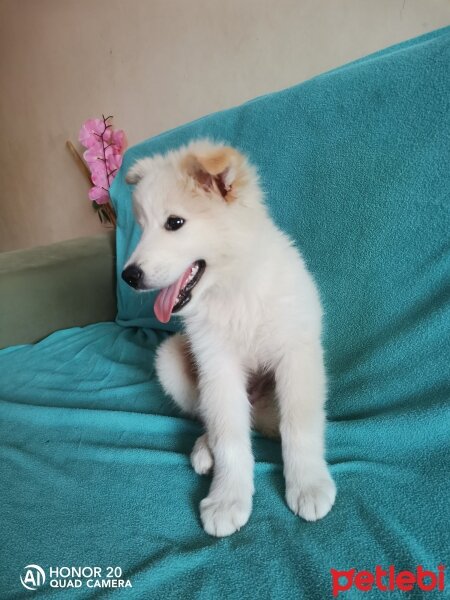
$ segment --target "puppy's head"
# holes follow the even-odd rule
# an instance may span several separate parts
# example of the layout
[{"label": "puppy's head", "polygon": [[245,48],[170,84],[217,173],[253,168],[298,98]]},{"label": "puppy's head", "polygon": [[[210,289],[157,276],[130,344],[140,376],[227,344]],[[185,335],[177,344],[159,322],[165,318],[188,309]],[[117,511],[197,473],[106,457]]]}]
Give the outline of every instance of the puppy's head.
[{"label": "puppy's head", "polygon": [[204,291],[222,276],[226,265],[237,258],[237,246],[243,238],[242,229],[252,224],[248,214],[251,209],[261,205],[256,174],[243,156],[233,148],[204,141],[197,141],[182,149],[139,161],[129,171],[126,178],[127,182],[136,185],[133,196],[134,212],[142,231],[141,239],[125,266],[122,276],[127,283],[138,290],[161,289],[155,301],[155,313],[160,322],[167,322],[173,313],[179,312],[189,305],[191,309]]}]

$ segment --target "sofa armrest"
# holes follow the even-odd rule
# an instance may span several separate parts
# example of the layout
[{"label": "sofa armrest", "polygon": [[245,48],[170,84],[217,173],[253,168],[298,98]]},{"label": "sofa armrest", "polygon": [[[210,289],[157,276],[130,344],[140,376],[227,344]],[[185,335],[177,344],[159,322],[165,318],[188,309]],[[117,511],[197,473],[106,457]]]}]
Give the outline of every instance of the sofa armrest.
[{"label": "sofa armrest", "polygon": [[29,249],[10,252],[0,254],[0,348],[18,344],[33,343],[59,329],[85,325],[100,321],[114,320],[116,315],[114,235],[110,233],[92,237],[87,237]]}]

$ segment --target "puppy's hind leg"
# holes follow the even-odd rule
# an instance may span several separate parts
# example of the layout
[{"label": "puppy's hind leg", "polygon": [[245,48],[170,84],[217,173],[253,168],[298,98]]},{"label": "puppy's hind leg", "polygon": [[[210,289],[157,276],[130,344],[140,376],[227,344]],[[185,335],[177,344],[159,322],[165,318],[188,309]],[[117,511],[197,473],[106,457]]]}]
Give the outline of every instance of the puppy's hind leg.
[{"label": "puppy's hind leg", "polygon": [[196,441],[190,457],[192,466],[195,472],[200,475],[205,475],[210,473],[214,464],[214,460],[208,441],[208,436],[206,433],[199,437]]},{"label": "puppy's hind leg", "polygon": [[[181,334],[175,334],[164,341],[157,350],[156,363],[157,375],[164,390],[184,412],[192,416],[199,416],[198,410],[199,398],[197,386],[197,375],[194,361],[191,355],[187,338]],[[203,475],[211,471],[214,461],[208,442],[207,434],[204,434],[197,439],[191,454],[191,462],[196,473]]]},{"label": "puppy's hind leg", "polygon": [[176,334],[163,341],[158,348],[156,356],[156,369],[159,380],[164,390],[175,402],[183,411],[193,416],[198,416],[198,402],[197,375],[194,361],[190,352],[188,341],[185,335],[180,334]]}]

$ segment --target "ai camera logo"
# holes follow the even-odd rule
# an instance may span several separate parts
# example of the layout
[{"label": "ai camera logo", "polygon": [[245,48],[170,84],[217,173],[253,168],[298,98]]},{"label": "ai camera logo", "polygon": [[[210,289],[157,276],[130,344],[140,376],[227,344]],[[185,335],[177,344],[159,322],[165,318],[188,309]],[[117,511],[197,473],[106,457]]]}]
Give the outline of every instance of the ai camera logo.
[{"label": "ai camera logo", "polygon": [[45,572],[39,565],[31,564],[24,567],[23,573],[20,577],[21,582],[24,587],[29,590],[33,591],[45,583]]}]

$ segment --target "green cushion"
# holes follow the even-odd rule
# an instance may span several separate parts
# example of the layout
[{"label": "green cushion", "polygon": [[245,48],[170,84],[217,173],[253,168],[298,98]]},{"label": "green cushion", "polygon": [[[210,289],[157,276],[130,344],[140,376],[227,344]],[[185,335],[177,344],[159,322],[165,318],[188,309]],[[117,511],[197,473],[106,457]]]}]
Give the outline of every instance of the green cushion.
[{"label": "green cushion", "polygon": [[114,239],[109,233],[91,237],[86,237],[45,246],[10,252],[0,254],[0,348],[15,344],[32,343],[59,329],[114,319],[116,314],[114,250]]}]

